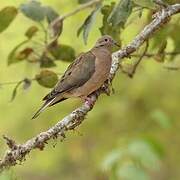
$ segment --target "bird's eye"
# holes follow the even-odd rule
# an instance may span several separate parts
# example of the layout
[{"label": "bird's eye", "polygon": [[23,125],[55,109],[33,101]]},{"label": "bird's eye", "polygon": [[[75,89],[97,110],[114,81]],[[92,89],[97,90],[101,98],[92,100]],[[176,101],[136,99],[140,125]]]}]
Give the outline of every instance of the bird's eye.
[{"label": "bird's eye", "polygon": [[109,39],[105,39],[106,43],[108,40]]}]

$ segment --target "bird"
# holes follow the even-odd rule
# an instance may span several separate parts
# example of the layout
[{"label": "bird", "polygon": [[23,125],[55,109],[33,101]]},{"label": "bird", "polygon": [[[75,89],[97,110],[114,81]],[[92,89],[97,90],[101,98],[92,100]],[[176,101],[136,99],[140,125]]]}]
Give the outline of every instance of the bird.
[{"label": "bird", "polygon": [[82,53],[70,64],[65,72],[50,93],[47,94],[43,99],[44,103],[40,109],[36,112],[32,118],[33,120],[37,117],[48,107],[52,106],[69,98],[78,97],[87,102],[91,103],[88,97],[89,95],[101,87],[108,78],[112,62],[111,51],[114,46],[119,46],[115,40],[109,35],[104,35],[98,39],[94,46],[89,51]]}]

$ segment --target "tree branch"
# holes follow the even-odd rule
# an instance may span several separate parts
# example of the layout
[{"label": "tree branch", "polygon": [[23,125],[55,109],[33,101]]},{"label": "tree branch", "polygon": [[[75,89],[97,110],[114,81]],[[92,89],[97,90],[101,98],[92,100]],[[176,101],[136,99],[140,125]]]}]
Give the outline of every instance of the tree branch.
[{"label": "tree branch", "polygon": [[[38,149],[42,150],[45,146],[48,140],[55,138],[59,136],[65,137],[65,132],[73,129],[81,124],[85,118],[87,114],[93,107],[99,95],[105,92],[104,88],[101,88],[89,96],[94,104],[90,107],[86,102],[80,107],[75,110],[67,116],[52,127],[46,131],[42,132],[31,139],[30,139],[23,144],[17,144],[9,138],[5,137],[5,138],[10,149],[5,152],[4,156],[0,162],[0,167],[1,171],[7,168],[15,165],[19,162],[25,160],[25,156],[30,153],[34,149]],[[151,23],[144,27],[144,28],[134,39],[134,40],[125,47],[118,51],[112,54],[113,62],[110,73],[109,78],[109,82],[113,82],[112,81],[115,75],[118,70],[123,58],[130,56],[130,54],[134,52],[146,41],[150,38],[155,31],[162,27],[162,26],[171,19],[169,17],[180,12],[180,4],[176,4],[165,8],[164,8],[157,12],[153,19]]]},{"label": "tree branch", "polygon": [[57,24],[58,22],[63,20],[78,13],[79,12],[85,9],[93,6],[103,1],[104,0],[93,0],[91,1],[86,3],[80,6],[76,9],[71,12],[64,15],[56,18],[52,23],[53,24]]},{"label": "tree branch", "polygon": [[130,70],[126,71],[123,70],[123,66],[120,66],[120,68],[121,68],[123,73],[127,74],[130,78],[134,78],[133,77],[135,73],[137,68],[142,60],[148,49],[149,45],[149,43],[147,39],[145,48],[142,54],[140,55],[138,60],[131,66]]}]

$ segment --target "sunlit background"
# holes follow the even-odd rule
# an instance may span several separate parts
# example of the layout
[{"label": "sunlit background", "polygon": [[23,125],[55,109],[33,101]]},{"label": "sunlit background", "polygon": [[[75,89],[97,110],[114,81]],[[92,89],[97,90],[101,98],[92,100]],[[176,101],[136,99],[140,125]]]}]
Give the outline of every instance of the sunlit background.
[{"label": "sunlit background", "polygon": [[[67,134],[67,138],[61,143],[60,139],[50,141],[43,151],[35,150],[28,155],[25,162],[1,174],[0,179],[5,180],[19,179],[26,180],[51,180],[49,179],[58,180],[90,180],[94,179],[101,180],[111,179],[134,180],[146,180],[150,179],[157,180],[176,180],[180,179],[180,157],[179,153],[180,147],[180,125],[179,120],[180,110],[179,106],[180,100],[180,87],[179,78],[180,72],[166,69],[164,66],[178,65],[178,61],[180,56],[176,56],[173,62],[170,61],[169,55],[164,63],[157,62],[152,58],[144,58],[132,80],[125,74],[119,71],[113,83],[115,93],[110,96],[102,95],[98,100],[94,108],[88,115],[82,125],[75,130]],[[15,139],[18,143],[22,143],[42,131],[46,130],[72,111],[82,103],[79,99],[71,99],[63,102],[47,110],[37,119],[32,122],[31,117],[42,103],[42,99],[50,90],[39,85],[35,80],[28,90],[24,90],[20,87],[14,100],[10,102],[13,89],[16,84],[8,85],[1,85],[0,90],[0,115],[1,119],[0,130],[0,137],[4,134]],[[20,80],[26,77],[33,78],[39,71],[39,65],[26,62],[24,61],[7,67],[7,58],[9,53],[16,45],[24,40],[24,34],[28,27],[36,23],[19,13],[16,18],[6,31],[0,34],[0,83],[16,81]],[[75,15],[65,20],[63,32],[59,40],[64,44],[71,45],[75,50],[77,55],[81,52],[90,49],[100,35],[99,28],[103,22],[100,13],[90,33],[88,40],[88,44],[84,45],[82,37],[77,38],[77,31],[85,19],[92,9],[90,8]],[[126,28],[122,30],[121,37],[122,44],[125,45],[132,40],[135,35],[150,21],[149,13],[145,9],[140,19],[135,11],[131,16],[127,23]],[[45,5],[51,5],[59,14],[64,14],[73,10],[78,4],[76,0],[40,0]],[[166,51],[171,52],[175,48],[172,36],[167,36],[164,32],[164,37],[156,36],[156,43],[160,43],[162,39],[167,39],[168,43]],[[18,7],[25,0],[1,0],[0,5],[0,9],[6,6],[12,5]],[[67,62],[57,61],[57,66],[50,69],[55,72],[63,73],[69,63]],[[0,143],[0,155],[2,157],[7,147],[2,137]],[[155,46],[150,40],[150,52],[157,52],[158,45]],[[177,22],[178,16],[172,18],[172,23],[165,26],[163,31],[172,24]],[[173,35],[179,37],[179,30],[177,28]]]}]

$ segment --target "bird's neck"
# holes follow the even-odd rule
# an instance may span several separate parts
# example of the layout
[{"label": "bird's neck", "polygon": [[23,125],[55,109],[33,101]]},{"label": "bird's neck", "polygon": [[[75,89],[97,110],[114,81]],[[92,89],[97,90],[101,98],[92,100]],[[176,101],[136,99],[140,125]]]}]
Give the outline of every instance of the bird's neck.
[{"label": "bird's neck", "polygon": [[92,48],[92,51],[99,51],[111,53],[111,48],[107,46],[102,46],[98,45],[100,46],[96,46]]},{"label": "bird's neck", "polygon": [[104,57],[111,57],[111,53],[110,49],[103,47],[99,47],[97,48],[92,48],[91,52],[98,58],[100,59],[104,59]]}]

